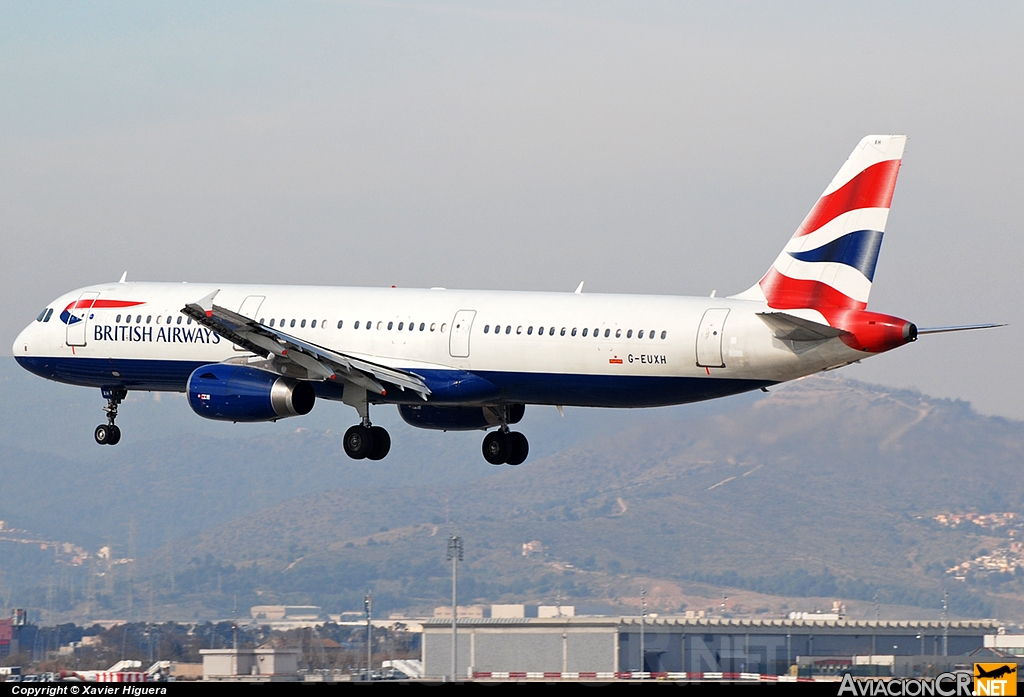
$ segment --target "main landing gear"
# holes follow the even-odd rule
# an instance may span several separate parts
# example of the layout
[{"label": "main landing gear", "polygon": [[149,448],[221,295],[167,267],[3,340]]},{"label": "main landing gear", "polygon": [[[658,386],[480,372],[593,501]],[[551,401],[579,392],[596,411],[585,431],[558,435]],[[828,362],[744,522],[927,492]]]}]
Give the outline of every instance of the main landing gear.
[{"label": "main landing gear", "polygon": [[483,456],[490,464],[497,465],[503,464],[518,465],[525,461],[529,453],[529,446],[527,438],[521,433],[508,430],[507,425],[503,425],[499,430],[487,434],[483,441],[482,448]]},{"label": "main landing gear", "polygon": [[356,408],[361,418],[361,423],[351,427],[346,431],[343,441],[344,450],[349,457],[356,459],[382,460],[389,452],[391,445],[391,437],[384,428],[371,425],[369,417],[369,405],[365,391],[360,391],[345,389],[345,402]]},{"label": "main landing gear", "polygon": [[124,388],[102,388],[102,396],[107,399],[107,406],[102,409],[107,415],[108,423],[97,426],[94,432],[94,438],[99,445],[115,445],[120,441],[121,431],[115,423],[118,412],[118,406],[125,398],[128,391]]},{"label": "main landing gear", "polygon": [[355,425],[348,429],[344,437],[343,443],[346,454],[353,459],[360,459],[381,460],[388,454],[391,444],[390,434],[383,427],[373,426],[368,421],[363,424]]}]

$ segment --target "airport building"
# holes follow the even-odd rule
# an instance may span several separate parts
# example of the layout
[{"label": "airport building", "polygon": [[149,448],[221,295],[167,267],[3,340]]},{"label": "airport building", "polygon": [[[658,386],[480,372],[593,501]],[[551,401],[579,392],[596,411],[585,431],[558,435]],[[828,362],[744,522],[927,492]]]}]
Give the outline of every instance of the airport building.
[{"label": "airport building", "polygon": [[[868,621],[785,619],[648,618],[642,628],[638,617],[491,618],[459,619],[457,643],[460,676],[496,674],[609,674],[629,672],[787,674],[794,665],[850,664],[853,657],[878,656],[931,658],[930,665],[954,663],[959,655],[968,664],[968,655],[984,648],[986,635],[996,634],[1000,625],[994,621]],[[452,632],[450,619],[437,618],[424,621],[422,651],[426,677],[448,676],[451,669]],[[641,669],[641,641],[644,660]]]}]

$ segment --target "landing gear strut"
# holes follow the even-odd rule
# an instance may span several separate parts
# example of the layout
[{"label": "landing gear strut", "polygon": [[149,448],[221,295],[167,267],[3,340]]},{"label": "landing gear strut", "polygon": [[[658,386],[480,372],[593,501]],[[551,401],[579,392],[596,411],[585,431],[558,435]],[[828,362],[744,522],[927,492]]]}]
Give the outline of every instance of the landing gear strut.
[{"label": "landing gear strut", "polygon": [[355,407],[359,413],[362,421],[360,424],[351,427],[346,431],[343,441],[344,450],[348,456],[354,459],[368,459],[376,461],[381,460],[388,455],[391,445],[390,435],[384,428],[371,425],[369,417],[369,406],[363,390],[362,396],[351,401],[344,400]]},{"label": "landing gear strut", "polygon": [[107,406],[102,409],[107,415],[108,423],[97,426],[94,432],[94,438],[99,445],[115,445],[120,441],[121,431],[115,423],[118,412],[118,405],[123,401],[128,391],[124,388],[102,388],[102,396],[107,399]]}]

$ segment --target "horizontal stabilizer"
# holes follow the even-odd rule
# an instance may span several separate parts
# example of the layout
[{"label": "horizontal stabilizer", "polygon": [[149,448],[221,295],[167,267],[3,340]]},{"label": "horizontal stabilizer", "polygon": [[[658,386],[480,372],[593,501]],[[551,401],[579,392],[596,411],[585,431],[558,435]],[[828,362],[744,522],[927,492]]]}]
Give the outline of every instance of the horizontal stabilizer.
[{"label": "horizontal stabilizer", "polygon": [[1006,326],[1006,324],[992,323],[987,324],[965,325],[942,327],[919,328],[916,335],[934,334],[986,329]]},{"label": "horizontal stabilizer", "polygon": [[787,341],[823,341],[840,336],[845,332],[840,329],[782,312],[756,313],[772,330],[776,338]]}]

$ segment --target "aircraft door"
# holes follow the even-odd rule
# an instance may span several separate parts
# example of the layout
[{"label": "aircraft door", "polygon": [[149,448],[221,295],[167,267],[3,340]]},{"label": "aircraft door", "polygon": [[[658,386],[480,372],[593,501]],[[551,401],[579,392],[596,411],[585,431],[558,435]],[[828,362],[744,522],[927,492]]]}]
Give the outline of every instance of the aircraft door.
[{"label": "aircraft door", "polygon": [[707,310],[704,314],[698,329],[696,340],[696,365],[703,367],[725,367],[722,350],[724,325],[730,310],[725,308],[713,308]]},{"label": "aircraft door", "polygon": [[91,316],[94,302],[101,294],[97,292],[84,292],[68,311],[69,315],[66,333],[66,342],[68,346],[85,346],[87,342],[87,331],[88,321]]},{"label": "aircraft door", "polygon": [[[258,312],[266,296],[258,295],[251,295],[246,297],[239,308],[238,313],[248,318],[258,320]],[[233,347],[235,351],[246,351],[247,349],[234,345]]]},{"label": "aircraft door", "polygon": [[470,354],[470,332],[475,317],[476,311],[470,310],[460,310],[456,314],[452,322],[450,336],[450,355],[455,358],[467,358]]}]

